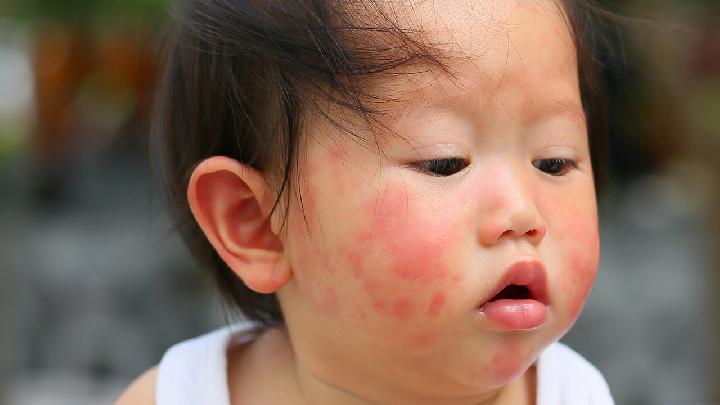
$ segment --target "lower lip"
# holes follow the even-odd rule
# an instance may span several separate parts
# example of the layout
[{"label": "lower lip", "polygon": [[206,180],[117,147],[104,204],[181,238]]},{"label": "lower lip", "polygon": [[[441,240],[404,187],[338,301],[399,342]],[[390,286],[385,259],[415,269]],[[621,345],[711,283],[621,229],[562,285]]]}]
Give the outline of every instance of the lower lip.
[{"label": "lower lip", "polygon": [[510,330],[527,330],[537,328],[543,325],[547,318],[547,306],[541,302],[530,299],[517,300],[505,299],[489,302],[485,304],[480,308],[480,312],[485,315],[485,318],[501,329]]}]

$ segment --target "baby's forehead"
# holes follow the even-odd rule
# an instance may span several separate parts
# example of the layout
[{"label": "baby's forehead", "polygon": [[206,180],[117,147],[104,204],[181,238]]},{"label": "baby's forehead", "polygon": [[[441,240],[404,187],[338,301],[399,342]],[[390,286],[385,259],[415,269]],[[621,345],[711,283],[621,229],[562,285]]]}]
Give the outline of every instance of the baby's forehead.
[{"label": "baby's forehead", "polygon": [[532,37],[548,45],[559,40],[572,40],[563,6],[558,0],[494,0],[472,1],[444,0],[392,0],[377,3],[379,7],[359,13],[359,18],[373,20],[379,18],[381,25],[383,20],[419,37],[420,41],[432,44],[444,49],[453,56],[469,58],[482,56],[493,52],[494,47],[511,49],[513,40]]},{"label": "baby's forehead", "polygon": [[[520,106],[509,106],[519,119],[532,119],[533,115],[553,110],[566,112],[582,123],[584,119],[580,100],[575,46],[561,6],[553,0],[502,1],[498,0],[468,2],[453,0],[411,0],[382,2],[384,9],[375,11],[395,20],[390,22],[427,47],[442,62],[443,68],[437,70],[434,66],[407,64],[398,67],[399,74],[381,74],[366,83],[370,106],[382,112],[380,116],[385,123],[396,123],[402,118],[411,121],[413,115],[433,116],[440,121],[444,112],[462,112],[472,116],[482,116],[490,107],[509,101]],[[361,118],[357,120],[361,128],[365,122]],[[348,116],[341,111],[342,120]],[[369,37],[366,41],[383,37]],[[380,43],[372,46],[384,46]]]},{"label": "baby's forehead", "polygon": [[510,92],[513,86],[521,90],[541,86],[556,75],[567,77],[577,73],[577,56],[571,31],[561,6],[554,0],[500,0],[478,1],[433,0],[387,1],[383,12],[396,19],[395,23],[424,45],[433,50],[446,69],[435,69],[431,66],[400,66],[401,74],[380,77],[373,87],[382,93],[380,100],[393,100],[409,102],[428,102],[451,104],[461,98],[492,97],[502,84]]}]

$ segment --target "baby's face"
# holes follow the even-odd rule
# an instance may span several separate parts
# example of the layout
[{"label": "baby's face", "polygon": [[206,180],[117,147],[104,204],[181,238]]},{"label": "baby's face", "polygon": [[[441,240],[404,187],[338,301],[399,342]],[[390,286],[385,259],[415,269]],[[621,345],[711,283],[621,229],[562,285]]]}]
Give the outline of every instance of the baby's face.
[{"label": "baby's face", "polygon": [[[298,357],[318,374],[333,372],[347,375],[348,382],[372,374],[382,383],[411,384],[433,393],[444,390],[467,396],[479,389],[502,386],[524,372],[542,349],[565,333],[579,315],[592,284],[598,264],[599,247],[595,196],[586,129],[580,99],[574,45],[557,5],[550,1],[493,1],[472,3],[435,1],[415,8],[428,36],[448,46],[453,55],[467,55],[450,63],[458,78],[455,82],[435,73],[394,81],[392,88],[403,95],[406,102],[391,107],[385,123],[396,133],[379,133],[376,143],[361,144],[322,120],[310,120],[308,142],[302,154],[299,186],[303,207],[293,198],[283,242],[295,276],[279,295]],[[503,289],[510,283],[525,287]]]}]

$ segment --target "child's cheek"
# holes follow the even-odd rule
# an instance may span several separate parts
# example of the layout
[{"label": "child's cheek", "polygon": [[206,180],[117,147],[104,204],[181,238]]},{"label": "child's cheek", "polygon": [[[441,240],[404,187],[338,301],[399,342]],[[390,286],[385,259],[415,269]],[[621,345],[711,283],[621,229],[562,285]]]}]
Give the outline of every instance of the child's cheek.
[{"label": "child's cheek", "polygon": [[[339,256],[344,258],[349,272],[360,287],[363,301],[368,312],[391,321],[395,324],[424,320],[441,316],[446,307],[448,296],[448,282],[453,270],[448,262],[449,252],[453,244],[455,227],[452,219],[432,212],[432,208],[422,205],[408,190],[403,182],[390,182],[377,193],[369,194],[357,214],[364,219],[350,238],[349,242],[339,247]],[[416,336],[415,341],[420,345],[428,343],[430,336]]]},{"label": "child's cheek", "polygon": [[290,246],[290,254],[293,258],[293,268],[294,276],[312,302],[319,313],[334,318],[338,317],[344,312],[345,306],[341,298],[342,287],[338,288],[334,281],[335,266],[328,262],[327,257],[324,253],[325,245],[321,223],[322,197],[317,186],[318,170],[314,165],[308,165],[306,173],[309,181],[304,181],[299,184],[299,199],[294,201],[295,206],[288,220],[289,235],[292,242]]},{"label": "child's cheek", "polygon": [[319,313],[332,317],[355,318],[366,323],[367,328],[393,336],[408,344],[420,347],[431,344],[437,337],[433,331],[417,325],[427,325],[429,320],[441,320],[448,309],[449,290],[453,280],[460,280],[460,269],[453,269],[450,261],[453,242],[457,239],[460,218],[446,210],[439,210],[428,202],[427,196],[414,195],[409,185],[401,179],[384,177],[379,185],[372,179],[363,178],[364,167],[348,161],[342,149],[331,147],[324,150],[323,159],[316,159],[332,170],[324,170],[312,163],[308,164],[304,180],[299,183],[303,209],[292,216],[292,235],[297,269],[295,276]]},{"label": "child's cheek", "polygon": [[561,228],[562,242],[565,250],[567,249],[566,257],[568,269],[563,275],[561,285],[561,293],[566,296],[566,316],[573,321],[578,317],[584,305],[594,281],[599,262],[599,240],[596,220],[568,208],[565,225]]},{"label": "child's cheek", "polygon": [[366,209],[374,209],[374,217],[370,232],[376,237],[379,246],[389,259],[389,278],[402,282],[421,282],[426,284],[446,276],[450,272],[443,260],[452,240],[449,230],[451,224],[444,218],[423,211],[415,197],[410,195],[403,184],[389,184],[377,203],[373,199],[366,204]]}]

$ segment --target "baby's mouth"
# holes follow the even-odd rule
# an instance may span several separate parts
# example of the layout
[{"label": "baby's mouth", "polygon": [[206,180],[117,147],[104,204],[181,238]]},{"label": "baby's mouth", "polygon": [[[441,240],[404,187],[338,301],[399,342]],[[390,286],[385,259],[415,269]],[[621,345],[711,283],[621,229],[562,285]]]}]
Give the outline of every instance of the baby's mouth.
[{"label": "baby's mouth", "polygon": [[545,271],[542,263],[535,261],[522,261],[514,264],[505,271],[502,279],[492,294],[480,307],[480,313],[496,327],[505,330],[525,330],[538,328],[544,324],[547,317],[547,299]]},{"label": "baby's mouth", "polygon": [[533,299],[532,295],[530,291],[527,286],[521,285],[511,284],[504,288],[497,294],[490,299],[489,302],[492,302],[505,299],[512,300],[516,300]]}]

